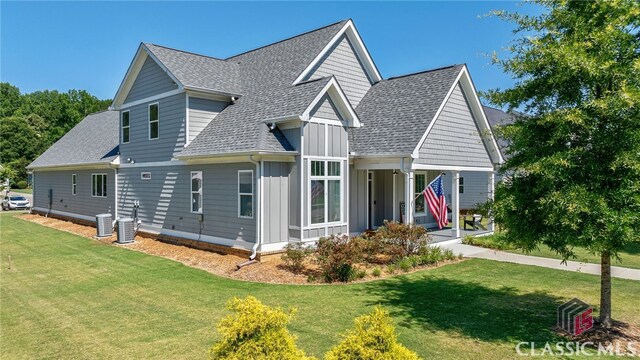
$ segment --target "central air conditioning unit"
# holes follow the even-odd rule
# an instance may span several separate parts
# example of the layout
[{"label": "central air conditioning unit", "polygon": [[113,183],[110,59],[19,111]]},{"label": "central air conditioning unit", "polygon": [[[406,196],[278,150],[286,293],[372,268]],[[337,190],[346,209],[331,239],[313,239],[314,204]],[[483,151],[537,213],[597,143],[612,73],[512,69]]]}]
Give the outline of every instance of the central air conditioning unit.
[{"label": "central air conditioning unit", "polygon": [[117,242],[120,244],[128,244],[134,242],[135,233],[134,220],[131,218],[122,218],[118,220]]},{"label": "central air conditioning unit", "polygon": [[100,214],[96,215],[97,237],[108,237],[112,235],[112,215],[107,213],[105,214]]}]

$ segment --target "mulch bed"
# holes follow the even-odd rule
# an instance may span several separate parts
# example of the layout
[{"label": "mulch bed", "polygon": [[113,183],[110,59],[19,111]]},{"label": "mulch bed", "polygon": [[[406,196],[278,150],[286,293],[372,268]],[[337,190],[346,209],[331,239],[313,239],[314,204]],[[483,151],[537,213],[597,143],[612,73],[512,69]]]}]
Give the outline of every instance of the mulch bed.
[{"label": "mulch bed", "polygon": [[[309,275],[313,275],[315,285],[322,280],[319,274],[312,264],[308,264],[308,269],[300,274],[295,274],[286,269],[280,255],[263,256],[260,262],[242,268],[238,270],[236,265],[245,262],[248,258],[195,249],[184,246],[166,243],[142,236],[137,234],[134,243],[125,245],[114,243],[117,239],[115,235],[104,238],[96,238],[96,228],[78,224],[68,221],[46,217],[34,214],[23,214],[19,218],[49,227],[96,240],[103,243],[170,259],[191,267],[203,270],[216,275],[238,280],[266,283],[281,284],[309,284]],[[365,278],[355,281],[359,282],[375,280],[395,275],[383,271],[380,277],[373,277],[369,271]],[[437,266],[458,262],[463,260],[455,260],[441,263]],[[436,266],[426,266],[413,269],[412,272]]]},{"label": "mulch bed", "polygon": [[583,343],[590,343],[594,345],[590,348],[598,349],[599,344],[605,348],[611,345],[615,351],[616,348],[622,353],[626,353],[629,345],[635,348],[636,352],[640,351],[638,347],[640,344],[640,327],[626,323],[617,321],[613,321],[612,327],[608,329],[601,328],[596,321],[592,329],[578,336],[573,336],[559,328],[555,328],[556,333],[575,342]]}]

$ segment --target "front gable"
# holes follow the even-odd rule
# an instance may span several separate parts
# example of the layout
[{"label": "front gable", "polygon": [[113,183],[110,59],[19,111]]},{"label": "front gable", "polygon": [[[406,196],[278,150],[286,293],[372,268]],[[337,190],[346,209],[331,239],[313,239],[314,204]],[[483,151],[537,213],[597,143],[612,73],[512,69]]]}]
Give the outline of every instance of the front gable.
[{"label": "front gable", "polygon": [[128,103],[146,98],[178,89],[178,86],[168,74],[151,57],[147,56],[130,89],[123,103]]},{"label": "front gable", "polygon": [[342,116],[331,98],[328,94],[325,94],[320,100],[316,106],[312,110],[310,114],[311,118],[318,118],[337,121],[344,122],[344,118]]},{"label": "front gable", "polygon": [[493,164],[481,132],[477,124],[479,119],[475,118],[470,108],[469,101],[461,87],[460,83],[457,83],[433,124],[418,152],[418,158],[414,161],[419,164],[443,166],[476,167],[492,168]]}]

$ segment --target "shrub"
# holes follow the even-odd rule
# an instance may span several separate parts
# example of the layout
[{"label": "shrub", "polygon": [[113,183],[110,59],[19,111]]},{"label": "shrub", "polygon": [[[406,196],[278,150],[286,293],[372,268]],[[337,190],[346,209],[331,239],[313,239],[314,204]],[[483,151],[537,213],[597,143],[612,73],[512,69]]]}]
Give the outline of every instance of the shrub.
[{"label": "shrub", "polygon": [[285,267],[296,274],[302,272],[304,269],[304,262],[307,257],[313,252],[311,248],[307,247],[301,243],[289,243],[285,248],[285,253],[281,257],[284,263]]},{"label": "shrub", "polygon": [[375,277],[377,277],[381,276],[381,268],[379,267],[374,267],[372,271],[372,275]]},{"label": "shrub", "polygon": [[442,254],[444,259],[447,260],[454,260],[456,257],[453,251],[454,250],[449,249],[445,249]]},{"label": "shrub", "polygon": [[385,221],[384,225],[376,230],[375,236],[383,245],[383,252],[390,256],[393,262],[400,258],[415,254],[419,254],[426,251],[431,238],[424,227],[410,224],[402,224],[395,222]]},{"label": "shrub", "polygon": [[397,272],[398,268],[396,264],[391,264],[387,265],[387,272],[391,274],[395,274]]},{"label": "shrub", "polygon": [[409,258],[402,258],[404,259],[400,259],[397,263],[398,268],[400,268],[403,272],[407,272],[411,270],[412,268],[412,264]]},{"label": "shrub", "polygon": [[209,352],[210,359],[287,359],[291,360],[298,359],[308,359],[302,350],[298,349],[295,344],[295,336],[289,333],[286,327],[295,313],[296,309],[291,309],[287,312],[279,308],[272,308],[265,305],[254,297],[249,296],[244,299],[233,298],[227,302],[227,309],[234,312],[221,320],[217,327],[222,339],[212,346]]},{"label": "shrub", "polygon": [[28,185],[27,181],[23,180],[21,180],[16,183],[16,187],[19,189],[26,189]]},{"label": "shrub", "polygon": [[400,344],[397,340],[397,335],[388,312],[377,306],[371,314],[361,316],[355,319],[355,327],[343,334],[341,342],[331,349],[325,356],[326,360],[376,360],[380,359],[409,360],[414,360],[419,359],[417,355]]},{"label": "shrub", "polygon": [[364,279],[362,278],[366,277],[366,270],[362,269],[356,269],[355,272],[355,278],[358,279]]},{"label": "shrub", "polygon": [[362,256],[361,250],[357,241],[353,242],[347,235],[332,235],[329,237],[322,238],[318,241],[317,248],[317,261],[320,267],[326,282],[332,282],[337,281],[348,282],[352,280],[356,277],[356,272],[353,265],[361,260]]},{"label": "shrub", "polygon": [[462,243],[468,245],[475,245],[474,237],[470,235],[465,235],[462,240]]}]

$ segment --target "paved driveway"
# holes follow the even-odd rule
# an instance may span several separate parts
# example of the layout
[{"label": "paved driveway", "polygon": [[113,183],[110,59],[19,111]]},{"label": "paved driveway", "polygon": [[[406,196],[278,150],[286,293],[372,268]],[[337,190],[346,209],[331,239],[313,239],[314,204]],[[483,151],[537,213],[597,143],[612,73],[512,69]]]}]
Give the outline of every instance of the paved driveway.
[{"label": "paved driveway", "polygon": [[[13,195],[18,195],[23,196],[28,199],[31,204],[33,205],[33,195],[31,194],[26,194],[15,192],[11,192],[8,194]],[[0,201],[5,198],[5,193],[3,190],[2,195],[1,197],[0,195]],[[0,211],[2,211],[1,207],[0,206]]]}]

